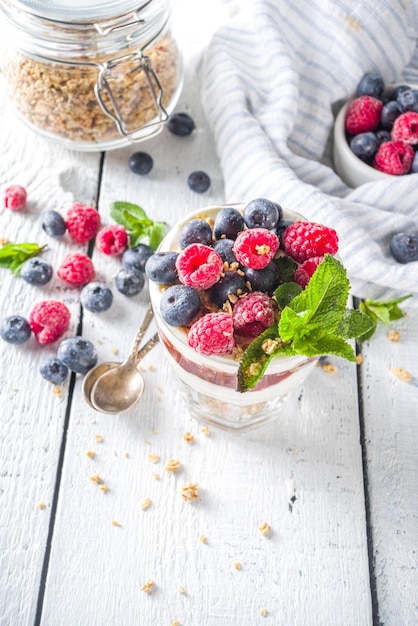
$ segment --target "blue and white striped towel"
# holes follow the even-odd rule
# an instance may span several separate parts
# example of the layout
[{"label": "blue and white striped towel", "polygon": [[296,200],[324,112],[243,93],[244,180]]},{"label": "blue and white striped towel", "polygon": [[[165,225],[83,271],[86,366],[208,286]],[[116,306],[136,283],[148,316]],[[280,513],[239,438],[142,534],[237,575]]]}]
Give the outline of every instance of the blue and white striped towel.
[{"label": "blue and white striped towel", "polygon": [[392,234],[413,227],[418,231],[418,173],[363,185],[354,190],[347,187],[332,169],[332,149],[333,107],[353,94],[358,81],[366,71],[379,71],[387,84],[394,81],[418,83],[418,0],[296,0],[240,0],[246,6],[216,31],[206,51],[202,98],[206,114],[214,135],[224,177],[227,202],[246,202],[256,197],[268,197],[314,221],[334,227],[339,234],[341,259],[347,268],[354,295],[361,297],[384,298],[412,293],[418,297],[418,262],[399,264],[390,255],[389,244]]}]

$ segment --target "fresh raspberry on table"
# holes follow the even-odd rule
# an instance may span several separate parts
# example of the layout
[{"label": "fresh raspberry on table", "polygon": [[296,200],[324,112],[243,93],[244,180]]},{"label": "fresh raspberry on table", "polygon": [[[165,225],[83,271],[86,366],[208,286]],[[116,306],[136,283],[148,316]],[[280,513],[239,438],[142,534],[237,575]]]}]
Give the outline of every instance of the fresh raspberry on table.
[{"label": "fresh raspberry on table", "polygon": [[323,256],[315,256],[317,257],[312,257],[303,262],[295,271],[294,276],[294,281],[299,284],[303,288],[305,288],[309,282],[313,274],[323,259]]},{"label": "fresh raspberry on table", "polygon": [[410,171],[415,154],[413,148],[408,144],[402,141],[392,141],[381,144],[374,158],[373,165],[376,169],[391,175],[398,176],[406,174]]},{"label": "fresh raspberry on table", "polygon": [[397,117],[393,125],[391,132],[391,137],[392,141],[402,141],[408,144],[413,145],[418,144],[418,113],[410,111],[411,112],[406,112]]},{"label": "fresh raspberry on table", "polygon": [[282,245],[286,254],[298,263],[302,263],[312,257],[322,256],[327,253],[333,255],[338,251],[338,237],[336,231],[329,227],[312,222],[298,221],[292,224],[287,228],[282,237]]},{"label": "fresh raspberry on table", "polygon": [[274,312],[271,301],[267,294],[259,291],[254,291],[236,301],[233,309],[233,323],[236,334],[246,337],[256,337],[273,324],[274,320]]},{"label": "fresh raspberry on table", "polygon": [[198,319],[191,327],[188,334],[188,345],[199,353],[209,356],[215,355],[230,354],[236,346],[233,331],[233,323],[232,316],[225,312],[216,312],[214,313],[209,313]]},{"label": "fresh raspberry on table", "polygon": [[345,121],[345,128],[348,133],[353,135],[374,130],[379,125],[383,103],[379,99],[367,95],[366,95],[353,99],[348,106]]},{"label": "fresh raspberry on table", "polygon": [[101,221],[100,215],[96,209],[90,206],[86,206],[79,202],[75,202],[67,211],[65,222],[67,227],[68,232],[72,240],[78,243],[84,243],[90,240],[96,234],[100,227]]},{"label": "fresh raspberry on table", "polygon": [[70,320],[70,312],[66,305],[58,301],[51,300],[40,302],[34,305],[29,315],[28,321],[37,340],[41,345],[49,344],[57,340],[65,333],[69,326]]},{"label": "fresh raspberry on table", "polygon": [[128,235],[126,229],[121,225],[117,224],[113,224],[101,228],[97,234],[96,239],[96,246],[99,251],[107,255],[115,256],[120,255],[125,251],[128,246]]},{"label": "fresh raspberry on table", "polygon": [[4,191],[4,207],[16,212],[21,211],[26,207],[27,193],[25,188],[19,185],[9,185]]},{"label": "fresh raspberry on table", "polygon": [[254,269],[263,269],[272,261],[279,247],[279,239],[275,233],[265,228],[250,228],[240,232],[236,238],[233,250],[238,261],[246,267]]},{"label": "fresh raspberry on table", "polygon": [[92,260],[85,254],[78,252],[73,252],[66,255],[57,271],[58,276],[67,283],[74,286],[79,286],[84,285],[92,281],[95,276],[95,271]]},{"label": "fresh raspberry on table", "polygon": [[206,290],[215,284],[219,279],[223,270],[223,262],[219,254],[212,248],[204,244],[196,243],[192,243],[182,250],[178,255],[175,263],[179,280],[186,285],[201,290]]}]

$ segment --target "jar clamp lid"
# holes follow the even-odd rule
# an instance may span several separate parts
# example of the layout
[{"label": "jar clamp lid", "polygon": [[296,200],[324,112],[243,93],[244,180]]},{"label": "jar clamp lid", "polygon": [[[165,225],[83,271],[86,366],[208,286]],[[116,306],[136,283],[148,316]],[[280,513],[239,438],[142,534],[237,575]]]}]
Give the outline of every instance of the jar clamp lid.
[{"label": "jar clamp lid", "polygon": [[[120,135],[132,141],[158,133],[168,118],[168,113],[163,103],[164,89],[150,58],[143,51],[159,37],[166,28],[169,16],[169,0],[102,0],[99,4],[98,0],[0,0],[0,11],[18,33],[6,32],[24,53],[43,61],[68,65],[89,66],[97,69],[97,80],[93,91],[102,111],[113,120]],[[143,72],[156,112],[155,118],[144,126],[129,129],[117,101],[111,83],[116,84],[123,68],[129,66],[129,73]]]}]

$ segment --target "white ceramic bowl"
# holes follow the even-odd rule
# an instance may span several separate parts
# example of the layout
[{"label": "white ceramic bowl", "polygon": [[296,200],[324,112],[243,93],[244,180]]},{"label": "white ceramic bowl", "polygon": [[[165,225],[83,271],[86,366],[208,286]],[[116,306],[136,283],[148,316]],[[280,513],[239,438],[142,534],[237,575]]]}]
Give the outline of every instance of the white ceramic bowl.
[{"label": "white ceramic bowl", "polygon": [[[163,350],[179,382],[179,389],[187,409],[192,416],[198,420],[232,430],[243,429],[278,418],[283,401],[289,392],[300,386],[306,377],[315,366],[318,359],[301,356],[291,357],[277,357],[270,364],[265,374],[254,390],[241,393],[236,391],[238,364],[232,357],[213,356],[209,357],[200,354],[188,346],[186,333],[181,329],[168,325],[162,318],[159,305],[163,289],[159,284],[149,281],[150,297]],[[192,219],[201,218],[213,218],[221,207],[209,207],[191,213],[175,225],[159,246],[159,250],[179,251],[178,235],[183,225]],[[300,219],[301,216],[285,212],[285,219]],[[240,209],[245,205],[233,205]]]},{"label": "white ceramic bowl", "polygon": [[[342,180],[349,186],[355,188],[363,184],[370,182],[376,182],[384,180],[392,180],[394,176],[378,170],[364,162],[353,153],[346,139],[345,126],[345,119],[350,100],[340,109],[336,117],[334,125],[334,143],[333,150],[334,166],[335,170]],[[397,84],[392,84],[384,91],[387,96],[397,87]],[[417,86],[411,84],[410,86],[416,90]]]}]

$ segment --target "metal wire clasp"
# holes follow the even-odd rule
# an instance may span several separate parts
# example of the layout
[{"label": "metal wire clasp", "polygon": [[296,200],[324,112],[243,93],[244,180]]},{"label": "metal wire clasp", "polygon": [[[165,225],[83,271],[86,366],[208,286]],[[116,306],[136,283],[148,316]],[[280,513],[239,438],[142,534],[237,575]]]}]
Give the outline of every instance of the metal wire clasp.
[{"label": "metal wire clasp", "polygon": [[[126,137],[131,141],[134,142],[146,136],[150,136],[158,133],[162,128],[168,118],[168,114],[162,103],[164,93],[162,85],[149,57],[145,56],[140,51],[110,60],[98,65],[99,71],[96,83],[94,89],[97,100],[103,112],[114,121],[120,134]],[[138,71],[143,71],[147,80],[149,90],[150,90],[156,111],[157,119],[144,125],[142,127],[130,130],[127,125],[111,87],[111,80],[121,80],[116,76],[112,75],[112,71],[117,65],[131,61],[130,71],[131,74]],[[111,108],[105,102],[103,97],[107,95]]]}]

